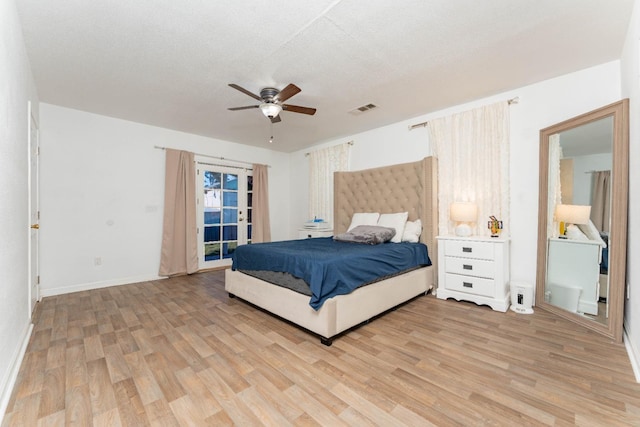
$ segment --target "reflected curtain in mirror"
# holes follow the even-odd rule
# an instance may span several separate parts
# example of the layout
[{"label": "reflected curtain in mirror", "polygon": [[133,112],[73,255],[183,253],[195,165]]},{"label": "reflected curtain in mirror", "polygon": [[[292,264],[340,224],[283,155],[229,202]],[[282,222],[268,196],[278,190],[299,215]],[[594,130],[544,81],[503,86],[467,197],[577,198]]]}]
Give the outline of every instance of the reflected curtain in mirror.
[{"label": "reflected curtain in mirror", "polygon": [[189,152],[170,149],[166,148],[166,152],[164,212],[161,257],[159,275],[164,276],[169,276],[181,274],[190,274],[198,271],[198,262],[196,228],[195,173],[194,154]]},{"label": "reflected curtain in mirror", "polygon": [[255,243],[266,242],[271,242],[269,207],[268,176],[268,166],[260,164],[253,164],[253,199],[252,232],[251,241]]},{"label": "reflected curtain in mirror", "polygon": [[611,171],[597,171],[593,173],[593,193],[592,202],[591,219],[597,229],[607,233],[610,231],[610,183]]},{"label": "reflected curtain in mirror", "polygon": [[548,213],[547,232],[549,237],[558,237],[559,231],[558,223],[555,218],[555,206],[562,202],[561,176],[560,163],[562,156],[562,149],[559,142],[560,139],[558,133],[549,137],[549,186],[548,199]]}]

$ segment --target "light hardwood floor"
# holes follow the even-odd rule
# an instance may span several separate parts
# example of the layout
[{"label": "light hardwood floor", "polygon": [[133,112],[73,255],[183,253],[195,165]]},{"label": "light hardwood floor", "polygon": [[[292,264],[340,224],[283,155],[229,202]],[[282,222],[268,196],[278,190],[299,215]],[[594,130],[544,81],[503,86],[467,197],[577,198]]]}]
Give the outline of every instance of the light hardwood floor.
[{"label": "light hardwood floor", "polygon": [[322,346],[317,338],[236,299],[229,299],[223,288],[224,274],[220,271],[44,298],[37,309],[34,331],[2,426],[111,426],[290,425],[305,426],[376,425],[387,426],[568,425],[597,426],[640,425],[640,385],[636,383],[624,347],[538,309],[533,315],[500,313],[472,304],[421,297],[335,340],[332,347]]}]

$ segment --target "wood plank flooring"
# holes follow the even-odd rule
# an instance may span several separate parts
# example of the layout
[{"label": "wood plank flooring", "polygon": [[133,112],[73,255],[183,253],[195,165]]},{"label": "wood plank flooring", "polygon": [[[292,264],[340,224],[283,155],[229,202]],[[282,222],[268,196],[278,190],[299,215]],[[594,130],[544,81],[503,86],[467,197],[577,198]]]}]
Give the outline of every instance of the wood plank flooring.
[{"label": "wood plank flooring", "polygon": [[640,426],[640,385],[636,383],[624,347],[539,309],[532,315],[495,312],[475,304],[438,300],[431,296],[419,298],[339,338],[329,348],[320,344],[318,338],[236,299],[229,299],[224,289],[224,273],[220,271],[44,298],[37,308],[34,331],[2,426],[225,426],[429,426],[539,425]]}]

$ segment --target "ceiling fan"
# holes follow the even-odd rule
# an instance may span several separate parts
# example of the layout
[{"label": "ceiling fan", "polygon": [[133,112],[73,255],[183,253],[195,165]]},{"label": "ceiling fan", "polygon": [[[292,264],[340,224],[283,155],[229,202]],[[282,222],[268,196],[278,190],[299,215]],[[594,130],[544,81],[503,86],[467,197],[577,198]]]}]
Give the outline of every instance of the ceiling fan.
[{"label": "ceiling fan", "polygon": [[229,86],[261,102],[259,105],[255,105],[239,107],[228,108],[229,110],[234,111],[248,109],[259,108],[266,117],[270,119],[272,123],[277,123],[281,121],[279,115],[281,111],[286,111],[311,115],[315,115],[316,109],[307,107],[285,104],[283,102],[300,92],[300,88],[293,84],[289,84],[281,91],[275,88],[267,87],[262,89],[259,96],[235,84],[229,84]]}]

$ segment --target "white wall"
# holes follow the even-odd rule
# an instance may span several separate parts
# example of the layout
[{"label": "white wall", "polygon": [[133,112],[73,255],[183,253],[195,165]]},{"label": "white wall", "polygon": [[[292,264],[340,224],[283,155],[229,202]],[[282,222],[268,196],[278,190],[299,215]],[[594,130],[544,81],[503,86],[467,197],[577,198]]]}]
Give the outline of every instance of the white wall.
[{"label": "white wall", "polygon": [[[370,131],[326,142],[318,146],[327,146],[353,140],[350,169],[354,170],[419,160],[430,153],[427,128],[420,128],[409,131],[407,126],[499,101],[519,97],[519,103],[510,106],[510,130],[511,234],[511,279],[535,284],[536,268],[538,187],[539,130],[546,127],[619,100],[621,96],[620,87],[620,61],[615,61],[508,92]],[[292,153],[291,182],[291,210],[292,229],[306,219],[307,211],[308,173],[305,153],[317,148]]]},{"label": "white wall", "polygon": [[[191,151],[196,153],[252,162],[269,164],[270,203],[273,241],[288,238],[289,194],[289,155],[271,150],[246,146],[103,116],[43,103],[41,109],[41,288],[43,296],[156,278],[159,266],[163,208],[165,151],[154,149],[154,145]],[[101,258],[101,265],[95,265],[94,258]]]},{"label": "white wall", "polygon": [[627,281],[630,299],[626,299],[625,312],[625,330],[627,338],[626,342],[631,351],[637,380],[640,381],[640,321],[640,265],[637,261],[640,256],[640,122],[638,118],[640,114],[640,2],[635,2],[634,8],[621,61],[622,87],[623,96],[630,99],[630,113],[629,200],[628,243],[627,261]]},{"label": "white wall", "polygon": [[28,243],[29,229],[28,192],[28,102],[31,100],[36,117],[38,113],[38,100],[25,48],[19,21],[14,1],[0,1],[0,91],[0,216],[0,235],[3,239],[0,248],[0,424],[4,415],[30,330],[30,317],[28,299]]}]

